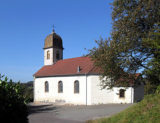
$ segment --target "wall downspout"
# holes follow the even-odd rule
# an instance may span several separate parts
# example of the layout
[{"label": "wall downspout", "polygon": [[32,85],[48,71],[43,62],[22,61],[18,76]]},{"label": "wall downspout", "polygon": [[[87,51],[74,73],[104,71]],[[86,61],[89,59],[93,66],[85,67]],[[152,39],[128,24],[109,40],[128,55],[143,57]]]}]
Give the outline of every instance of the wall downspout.
[{"label": "wall downspout", "polygon": [[87,91],[88,91],[87,88],[87,74],[85,72],[86,80],[86,107],[88,105],[87,102],[88,104],[87,100],[88,96]]}]

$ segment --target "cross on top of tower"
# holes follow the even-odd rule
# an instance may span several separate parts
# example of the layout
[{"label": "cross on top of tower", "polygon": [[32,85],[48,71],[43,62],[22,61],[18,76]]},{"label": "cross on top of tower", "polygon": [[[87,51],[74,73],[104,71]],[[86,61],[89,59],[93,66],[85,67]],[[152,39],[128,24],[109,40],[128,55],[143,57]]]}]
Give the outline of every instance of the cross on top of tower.
[{"label": "cross on top of tower", "polygon": [[55,33],[55,26],[53,24],[52,29],[53,27],[52,32]]}]

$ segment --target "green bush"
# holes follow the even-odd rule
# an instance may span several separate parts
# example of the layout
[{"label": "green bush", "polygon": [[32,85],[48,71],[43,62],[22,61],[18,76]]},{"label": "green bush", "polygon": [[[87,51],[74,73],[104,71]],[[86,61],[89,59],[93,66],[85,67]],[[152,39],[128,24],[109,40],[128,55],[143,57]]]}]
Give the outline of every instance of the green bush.
[{"label": "green bush", "polygon": [[23,96],[23,90],[20,85],[20,83],[13,83],[11,79],[8,83],[8,78],[0,75],[0,115],[1,113],[0,117],[1,121],[5,122],[6,123],[28,123],[28,119],[27,118],[28,114],[28,110],[25,102],[25,98]]},{"label": "green bush", "polygon": [[156,90],[156,94],[160,94],[160,85],[159,85]]},{"label": "green bush", "polygon": [[154,94],[156,90],[157,86],[153,84],[152,84],[149,82],[147,82],[144,88],[144,91],[145,95],[152,94]]}]

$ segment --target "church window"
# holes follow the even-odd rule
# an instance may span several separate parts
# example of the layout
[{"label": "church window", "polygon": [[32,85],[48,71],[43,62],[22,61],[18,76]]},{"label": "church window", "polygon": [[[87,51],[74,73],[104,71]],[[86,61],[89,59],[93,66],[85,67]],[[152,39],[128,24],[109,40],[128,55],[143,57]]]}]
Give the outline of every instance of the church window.
[{"label": "church window", "polygon": [[74,83],[74,93],[79,93],[79,81],[77,79]]},{"label": "church window", "polygon": [[45,83],[45,92],[49,92],[49,84],[47,80]]},{"label": "church window", "polygon": [[56,59],[59,60],[60,58],[59,52],[57,50],[56,55]]},{"label": "church window", "polygon": [[63,85],[62,81],[59,81],[58,84],[58,93],[63,93]]},{"label": "church window", "polygon": [[47,59],[50,59],[50,51],[47,51]]},{"label": "church window", "polygon": [[124,98],[125,96],[125,90],[124,89],[120,89],[119,92],[119,96],[120,98]]}]

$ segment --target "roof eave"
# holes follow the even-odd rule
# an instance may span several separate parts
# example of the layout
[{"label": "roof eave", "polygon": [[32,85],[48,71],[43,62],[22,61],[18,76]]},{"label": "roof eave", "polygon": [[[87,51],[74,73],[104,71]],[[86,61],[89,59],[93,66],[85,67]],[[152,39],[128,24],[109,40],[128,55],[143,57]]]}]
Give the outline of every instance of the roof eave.
[{"label": "roof eave", "polygon": [[80,76],[93,75],[101,75],[97,73],[83,73],[81,74],[66,74],[56,75],[52,75],[44,76],[46,75],[42,76],[38,76],[34,75],[35,78],[39,78],[52,77],[56,77],[69,76]]}]

